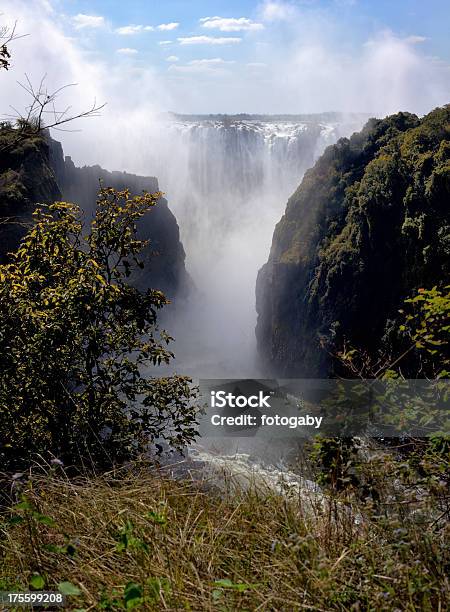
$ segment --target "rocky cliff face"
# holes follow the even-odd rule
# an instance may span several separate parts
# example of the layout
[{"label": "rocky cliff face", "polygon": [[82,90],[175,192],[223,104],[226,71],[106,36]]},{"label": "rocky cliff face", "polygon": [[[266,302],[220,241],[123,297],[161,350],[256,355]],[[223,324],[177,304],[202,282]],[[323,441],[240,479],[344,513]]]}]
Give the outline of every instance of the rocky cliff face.
[{"label": "rocky cliff face", "polygon": [[394,342],[395,321],[403,300],[421,286],[429,287],[449,280],[450,244],[449,198],[450,194],[450,105],[434,111],[422,119],[407,113],[400,113],[382,120],[370,120],[362,131],[328,148],[312,169],[307,172],[300,186],[288,201],[286,212],[275,228],[269,260],[260,271],[257,280],[257,337],[259,354],[269,372],[285,376],[324,376],[338,373],[338,367],[333,355],[346,343],[373,352],[383,343]]},{"label": "rocky cliff face", "polygon": [[[145,266],[142,273],[136,272],[133,278],[136,283],[143,288],[150,286],[163,290],[169,298],[189,290],[190,280],[185,269],[185,253],[180,239],[179,228],[175,217],[169,208],[166,198],[161,198],[158,203],[147,216],[142,219],[138,225],[138,236],[150,242],[143,255]],[[64,158],[60,142],[51,141],[50,154],[50,162],[54,171],[64,199],[79,204],[89,217],[93,212],[100,184],[120,190],[129,189],[132,195],[137,195],[145,191],[153,193],[159,191],[157,178],[141,176],[117,171],[110,172],[97,165],[93,166],[76,167],[69,155]]]},{"label": "rocky cliff face", "polygon": [[[129,188],[132,194],[138,194],[145,190],[152,192],[158,191],[158,180],[153,177],[143,177],[123,172],[109,172],[98,166],[77,168],[69,157],[64,158],[61,144],[43,135],[20,140],[15,144],[16,137],[15,130],[5,126],[0,131],[0,262],[6,261],[8,253],[16,249],[30,222],[36,203],[47,203],[62,199],[77,203],[86,213],[87,217],[93,213],[97,194],[101,180],[105,186],[120,189]],[[142,287],[150,286],[163,290],[170,298],[187,289],[189,282],[184,263],[185,254],[180,240],[178,224],[165,199],[161,198],[156,207],[142,220],[138,229],[140,237],[150,240],[149,246],[144,254],[145,269],[133,278]]]},{"label": "rocky cliff face", "polygon": [[0,129],[0,263],[5,263],[8,253],[16,249],[22,236],[27,232],[27,226],[31,221],[36,202],[48,203],[62,198],[61,193],[53,172],[49,165],[49,146],[45,139],[39,136],[25,139],[17,139],[17,132],[5,124]]}]

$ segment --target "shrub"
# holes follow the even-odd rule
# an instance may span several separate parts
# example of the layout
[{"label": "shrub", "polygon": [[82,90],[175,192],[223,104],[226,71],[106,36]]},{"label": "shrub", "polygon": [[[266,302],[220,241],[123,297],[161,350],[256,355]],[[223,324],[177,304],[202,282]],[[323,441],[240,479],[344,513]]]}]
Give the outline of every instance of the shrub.
[{"label": "shrub", "polygon": [[11,263],[0,268],[0,460],[6,469],[27,463],[37,452],[45,457],[52,455],[69,464],[109,465],[125,460],[149,449],[151,445],[163,441],[173,448],[180,448],[194,438],[196,421],[195,391],[190,384],[190,379],[180,376],[157,377],[150,375],[155,365],[168,364],[173,355],[166,347],[172,338],[156,326],[157,313],[168,301],[159,290],[139,291],[128,282],[133,266],[143,266],[137,256],[146,243],[136,238],[136,221],[156,205],[160,193],[131,197],[128,191],[101,188],[94,218],[85,237],[80,209],[74,204],[57,202],[49,206],[40,206],[34,214],[36,223],[23,240]]}]

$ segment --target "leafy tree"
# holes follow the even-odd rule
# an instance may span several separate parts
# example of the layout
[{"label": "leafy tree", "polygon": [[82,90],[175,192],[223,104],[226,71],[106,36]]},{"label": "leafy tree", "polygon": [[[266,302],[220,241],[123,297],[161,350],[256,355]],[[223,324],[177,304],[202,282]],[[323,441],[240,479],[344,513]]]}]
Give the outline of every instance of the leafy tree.
[{"label": "leafy tree", "polygon": [[[428,289],[420,288],[414,296],[404,301],[404,308],[399,311],[404,319],[398,330],[407,341],[405,350],[395,354],[389,346],[375,355],[354,348],[346,347],[337,355],[348,378],[360,378],[362,389],[371,385],[371,379],[378,378],[386,383],[379,394],[372,398],[371,412],[376,412],[376,419],[380,425],[385,417],[387,423],[406,433],[400,437],[381,439],[384,445],[397,445],[398,465],[393,464],[395,474],[424,486],[433,487],[438,483],[448,495],[450,467],[450,415],[448,410],[449,398],[450,354],[449,347],[450,319],[450,285]],[[312,458],[319,469],[317,481],[336,490],[362,485],[359,472],[366,461],[358,455],[359,442],[357,438],[347,437],[320,437],[315,440]],[[429,383],[411,394],[410,385],[402,373],[402,365],[412,351],[416,351],[419,367],[416,378],[427,377]],[[428,432],[426,436],[409,435],[407,431],[413,431],[418,428]],[[334,406],[336,414],[340,406]],[[371,494],[377,493],[372,489]]]},{"label": "leafy tree", "polygon": [[[391,334],[396,340],[396,344],[384,338],[379,351],[370,353],[360,348],[344,343],[343,349],[336,354],[345,377],[362,378],[380,378],[384,379],[407,378],[449,379],[450,374],[450,285],[435,286],[430,289],[421,288],[411,297],[405,300],[403,307],[398,311],[401,316],[400,325],[393,325]],[[404,363],[408,361],[410,353],[414,353],[415,370],[406,367],[407,377],[404,372]]]},{"label": "leafy tree", "polygon": [[83,226],[80,208],[73,204],[61,202],[39,207],[34,214],[36,223],[23,240],[11,263],[0,267],[0,462],[7,468],[23,464],[37,453],[47,457],[52,455],[69,464],[105,466],[133,457],[155,445],[161,450],[161,442],[179,450],[196,435],[196,390],[191,387],[189,378],[178,376],[156,377],[150,375],[152,367],[169,363],[173,355],[167,348],[171,338],[156,326],[157,312],[168,302],[162,292],[152,289],[142,292],[128,283],[133,266],[143,266],[137,256],[146,243],[136,238],[136,221],[155,205],[160,194],[147,194],[131,197],[128,191],[100,188],[96,211],[87,236],[83,236]]},{"label": "leafy tree", "polygon": [[448,379],[450,374],[450,285],[440,289],[436,286],[431,289],[419,289],[417,295],[405,302],[415,308],[406,314],[406,322],[400,329],[408,333],[415,344],[416,349],[422,351],[422,359],[426,364],[426,370],[431,372],[436,378]]}]

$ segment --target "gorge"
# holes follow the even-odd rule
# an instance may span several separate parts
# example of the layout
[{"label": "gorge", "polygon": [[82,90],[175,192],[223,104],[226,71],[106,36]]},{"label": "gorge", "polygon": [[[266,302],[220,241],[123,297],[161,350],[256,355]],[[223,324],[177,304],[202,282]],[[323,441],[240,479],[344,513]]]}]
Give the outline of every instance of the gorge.
[{"label": "gorge", "polygon": [[158,128],[151,133],[157,147],[146,146],[145,161],[157,175],[179,223],[182,241],[187,254],[186,265],[198,290],[182,311],[178,310],[170,327],[175,337],[175,368],[198,378],[255,377],[261,373],[256,354],[255,329],[256,322],[255,299],[255,283],[257,272],[266,259],[274,226],[281,215],[288,197],[300,182],[304,173],[330,144],[360,128],[366,120],[366,116],[355,114],[324,113],[314,115],[266,116],[248,115],[166,116]]},{"label": "gorge", "polygon": [[[140,176],[120,171],[110,172],[98,166],[76,167],[69,156],[64,157],[62,146],[47,133],[25,137],[18,140],[14,130],[5,124],[0,131],[0,218],[5,222],[0,225],[1,246],[0,251],[0,261],[6,261],[8,253],[15,250],[31,222],[33,211],[37,203],[47,204],[60,199],[77,203],[84,212],[85,220],[89,221],[95,208],[96,198],[100,185],[120,190],[129,189],[132,194],[138,194],[145,190],[151,193],[159,191],[158,180],[154,177]],[[166,292],[170,299],[188,291],[191,281],[186,271],[184,250],[180,241],[178,224],[165,199],[161,198],[148,217],[142,219],[139,228],[140,237],[149,241],[149,245],[144,254],[145,274],[138,269],[133,278],[142,288],[147,287],[150,279],[152,284]]]},{"label": "gorge", "polygon": [[[167,115],[150,131],[151,139],[141,162],[159,179],[92,166],[77,167],[58,142],[48,137],[29,139],[7,153],[3,152],[0,161],[1,217],[20,221],[15,224],[1,224],[2,255],[14,248],[31,217],[33,204],[61,198],[79,203],[89,217],[92,212],[99,183],[119,189],[129,188],[132,193],[165,191],[171,208],[164,197],[139,228],[142,236],[150,239],[145,271],[137,275],[136,282],[164,290],[173,302],[162,321],[175,338],[173,369],[197,378],[239,378],[264,376],[325,377],[338,372],[331,354],[347,340],[370,351],[383,336],[394,341],[390,332],[403,299],[420,286],[436,283],[448,260],[448,226],[444,203],[448,197],[447,164],[449,111],[446,106],[421,119],[407,112],[366,123],[367,116],[330,114],[294,116],[195,116]],[[3,142],[8,135],[3,127]]]}]

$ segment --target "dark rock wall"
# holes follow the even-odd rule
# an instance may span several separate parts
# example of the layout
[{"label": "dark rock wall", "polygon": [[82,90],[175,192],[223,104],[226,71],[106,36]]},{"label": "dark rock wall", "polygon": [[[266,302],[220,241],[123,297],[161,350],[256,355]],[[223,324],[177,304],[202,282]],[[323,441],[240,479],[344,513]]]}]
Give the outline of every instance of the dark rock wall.
[{"label": "dark rock wall", "polygon": [[[77,168],[69,157],[64,158],[63,150],[60,143],[48,137],[48,134],[17,140],[17,131],[6,126],[0,129],[0,262],[5,263],[8,253],[14,251],[32,221],[32,213],[37,203],[47,203],[62,199],[76,203],[85,211],[87,219],[92,215],[101,179],[105,187],[113,187],[120,190],[128,188],[134,196],[145,190],[153,193],[159,191],[157,178],[139,176],[122,172],[109,172],[98,166]],[[149,214],[141,220],[138,229],[140,236],[150,241],[143,255],[146,264],[144,270],[136,273],[133,280],[141,286],[162,289],[171,299],[181,292],[189,290],[190,282],[184,265],[185,255],[180,239],[178,224],[165,199],[161,199]]]},{"label": "dark rock wall", "polygon": [[[450,142],[450,106],[434,111],[422,119],[407,113],[400,113],[382,120],[370,120],[362,131],[328,148],[312,169],[307,172],[300,186],[288,201],[286,212],[275,228],[269,260],[259,272],[256,291],[258,318],[256,333],[260,358],[269,373],[286,376],[326,376],[339,374],[339,363],[334,357],[346,342],[355,347],[374,353],[384,344],[397,342],[395,331],[402,302],[419,288],[449,282],[450,242]],[[411,371],[417,371],[417,364],[411,364]]]},{"label": "dark rock wall", "polygon": [[36,202],[49,203],[56,200],[61,199],[61,193],[53,172],[49,165],[49,147],[44,137],[37,136],[23,140],[18,140],[16,131],[11,129],[7,125],[0,128],[0,263],[5,263],[7,259],[7,254],[15,250],[31,221]]},{"label": "dark rock wall", "polygon": [[[150,241],[143,255],[145,266],[143,272],[136,272],[134,279],[142,288],[149,286],[163,290],[170,299],[189,290],[190,280],[185,269],[185,253],[180,239],[179,228],[175,217],[170,210],[166,198],[161,198],[156,206],[138,224],[139,237]],[[81,206],[88,216],[92,214],[100,184],[120,190],[128,188],[133,196],[146,191],[153,193],[159,191],[158,180],[154,177],[146,177],[118,171],[110,172],[97,165],[93,166],[76,167],[69,155],[64,158],[61,143],[51,141],[50,160],[65,200],[74,202]]]}]

